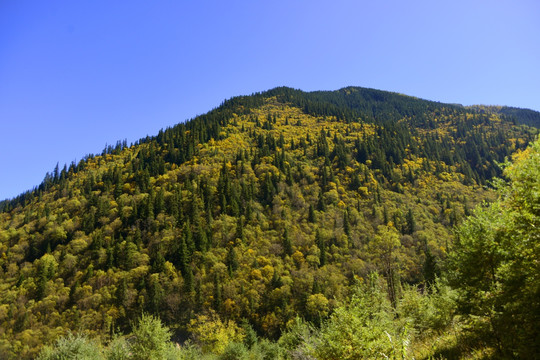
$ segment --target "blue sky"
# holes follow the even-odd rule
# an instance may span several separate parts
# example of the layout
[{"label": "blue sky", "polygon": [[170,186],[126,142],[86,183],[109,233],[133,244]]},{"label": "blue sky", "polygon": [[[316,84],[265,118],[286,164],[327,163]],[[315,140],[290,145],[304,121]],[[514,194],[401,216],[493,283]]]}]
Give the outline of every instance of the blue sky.
[{"label": "blue sky", "polygon": [[61,1],[1,0],[0,6],[0,199],[14,196],[39,184],[48,170],[82,158],[85,154],[101,152],[105,145],[124,139],[131,142],[218,106],[224,99],[284,85],[305,90],[332,90],[351,85],[388,90],[443,102],[470,104],[500,104],[540,110],[540,1],[489,1],[397,1],[233,1]]}]

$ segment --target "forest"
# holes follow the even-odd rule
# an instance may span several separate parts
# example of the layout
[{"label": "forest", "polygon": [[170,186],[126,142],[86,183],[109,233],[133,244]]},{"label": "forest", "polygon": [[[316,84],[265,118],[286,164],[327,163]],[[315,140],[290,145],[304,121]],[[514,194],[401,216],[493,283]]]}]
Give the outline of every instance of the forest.
[{"label": "forest", "polygon": [[0,204],[0,359],[350,359],[460,359],[535,358],[540,351],[540,286],[538,226],[539,219],[540,144],[537,140],[539,114],[530,110],[444,104],[383,91],[352,87],[330,92],[305,92],[284,87],[230,99],[206,114],[171,127],[129,145],[124,140],[78,162],[54,168],[36,188]]}]

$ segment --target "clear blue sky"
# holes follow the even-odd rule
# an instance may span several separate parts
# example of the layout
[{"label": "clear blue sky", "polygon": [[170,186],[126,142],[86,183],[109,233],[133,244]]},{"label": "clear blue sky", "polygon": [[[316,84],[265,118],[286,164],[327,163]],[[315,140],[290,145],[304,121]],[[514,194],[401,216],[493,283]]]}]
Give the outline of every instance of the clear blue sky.
[{"label": "clear blue sky", "polygon": [[46,172],[91,153],[100,152],[104,146],[125,138],[131,142],[218,106],[224,99],[284,85],[305,90],[332,90],[351,85],[388,90],[438,101],[465,104],[502,104],[540,110],[540,1],[534,0],[372,1],[280,1],[103,1],[99,0],[63,1],[0,0],[0,199],[14,196],[40,183]]}]

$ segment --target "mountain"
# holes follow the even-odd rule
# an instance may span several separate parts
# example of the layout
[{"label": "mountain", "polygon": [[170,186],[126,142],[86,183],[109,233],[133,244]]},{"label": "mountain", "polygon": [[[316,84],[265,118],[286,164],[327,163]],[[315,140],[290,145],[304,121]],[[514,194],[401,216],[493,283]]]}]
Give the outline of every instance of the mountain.
[{"label": "mountain", "polygon": [[124,142],[108,147],[99,155],[89,155],[78,163],[54,169],[37,188],[0,204],[0,358],[34,357],[41,347],[72,329],[106,341],[116,332],[128,332],[142,313],[154,314],[171,328],[179,340],[194,334],[193,321],[205,316],[247,326],[265,338],[276,340],[298,315],[317,325],[350,299],[357,284],[365,282],[376,272],[382,277],[389,304],[397,308],[406,286],[429,289],[446,269],[445,260],[454,238],[452,231],[477,203],[496,197],[487,184],[502,172],[498,164],[533,140],[539,131],[523,124],[534,124],[539,113],[462,107],[371,89],[350,87],[335,91],[306,92],[283,87],[256,94],[232,98],[208,113],[145,138],[129,146]]},{"label": "mountain", "polygon": [[483,113],[490,113],[509,118],[517,124],[521,124],[530,126],[538,128],[540,127],[540,113],[534,110],[518,108],[514,107],[502,106],[489,106],[475,105],[466,108]]}]

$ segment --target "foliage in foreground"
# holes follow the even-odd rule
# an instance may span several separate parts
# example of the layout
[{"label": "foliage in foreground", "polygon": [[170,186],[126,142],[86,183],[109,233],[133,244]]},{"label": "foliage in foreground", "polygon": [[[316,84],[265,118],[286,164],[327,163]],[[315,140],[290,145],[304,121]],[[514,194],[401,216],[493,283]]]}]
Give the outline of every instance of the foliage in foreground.
[{"label": "foliage in foreground", "polygon": [[491,337],[490,342],[497,349],[499,354],[506,357],[535,358],[540,352],[540,230],[540,141],[539,139],[525,151],[515,156],[514,163],[504,170],[509,182],[499,184],[500,199],[491,205],[480,208],[459,228],[458,235],[451,258],[453,284],[459,289],[459,302],[461,311],[468,316],[472,329],[485,332]]},{"label": "foliage in foreground", "polygon": [[[317,325],[299,318],[292,320],[277,342],[257,337],[249,325],[238,326],[231,321],[224,322],[213,312],[206,316],[200,315],[190,326],[191,338],[182,345],[172,342],[170,329],[163,325],[159,319],[149,315],[143,315],[129,335],[116,337],[108,344],[100,344],[83,335],[69,335],[61,338],[52,346],[45,347],[39,355],[38,360],[69,359],[148,359],[216,359],[220,360],[237,359],[343,359],[376,358],[397,359],[413,358],[414,352],[410,344],[448,327],[454,311],[454,299],[445,286],[440,285],[430,294],[422,294],[415,286],[403,290],[404,295],[397,308],[392,307],[384,280],[374,272],[367,281],[358,285],[350,301],[336,309],[332,315]],[[436,320],[433,316],[443,316],[447,321]]]}]

